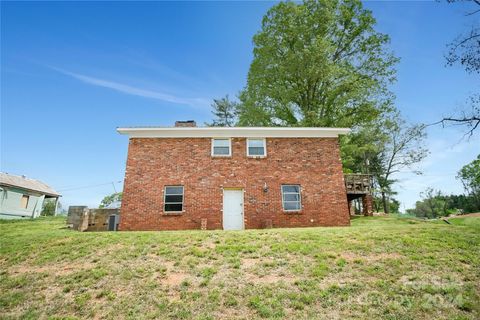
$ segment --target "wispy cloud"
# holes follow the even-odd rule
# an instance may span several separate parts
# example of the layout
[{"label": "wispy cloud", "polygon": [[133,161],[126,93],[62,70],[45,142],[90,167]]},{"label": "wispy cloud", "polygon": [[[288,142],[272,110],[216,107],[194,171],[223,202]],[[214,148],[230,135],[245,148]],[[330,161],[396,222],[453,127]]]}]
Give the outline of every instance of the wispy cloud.
[{"label": "wispy cloud", "polygon": [[463,140],[459,142],[461,134],[453,129],[444,129],[440,128],[437,130],[430,129],[431,133],[427,143],[431,153],[418,167],[424,174],[420,175],[416,175],[406,170],[395,176],[398,181],[394,189],[399,193],[395,196],[402,204],[403,208],[411,208],[415,206],[415,202],[420,199],[420,193],[429,187],[439,190],[447,194],[461,194],[464,192],[462,184],[456,178],[456,174],[461,167],[474,159],[478,154],[478,144],[480,137],[472,137],[470,141]]},{"label": "wispy cloud", "polygon": [[159,100],[172,103],[192,106],[197,107],[201,107],[209,105],[209,100],[202,98],[193,98],[181,97],[163,92],[141,88],[125,84],[103,79],[72,72],[51,66],[51,68],[61,73],[72,77],[85,83],[114,90],[126,94]]}]

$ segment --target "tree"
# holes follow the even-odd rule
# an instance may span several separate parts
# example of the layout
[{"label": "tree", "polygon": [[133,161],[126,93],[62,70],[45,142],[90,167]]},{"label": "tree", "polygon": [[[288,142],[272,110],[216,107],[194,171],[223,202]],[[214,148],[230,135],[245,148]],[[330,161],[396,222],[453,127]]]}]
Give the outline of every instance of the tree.
[{"label": "tree", "polygon": [[456,177],[461,181],[467,193],[474,199],[476,207],[480,209],[480,153],[476,159],[461,168]]},{"label": "tree", "polygon": [[389,37],[374,30],[375,20],[370,11],[364,9],[361,2],[357,0],[325,0],[313,1],[307,0],[300,4],[292,2],[282,2],[272,7],[263,18],[262,29],[253,37],[254,49],[254,57],[248,73],[247,85],[240,95],[239,116],[239,124],[247,126],[342,126],[353,127],[368,123],[377,118],[384,111],[391,108],[392,95],[386,87],[395,79],[395,71],[393,67],[398,60],[385,48],[389,41]]},{"label": "tree", "polygon": [[480,208],[474,201],[473,197],[469,195],[445,195],[439,191],[436,191],[431,188],[427,188],[427,190],[421,193],[422,199],[421,201],[417,201],[414,209],[409,209],[406,211],[419,217],[435,218],[439,216],[444,216],[452,214],[478,212]]},{"label": "tree", "polygon": [[[383,208],[383,200],[380,196],[375,193],[373,195],[373,206],[374,212],[379,212],[384,209]],[[400,213],[400,202],[396,199],[390,196],[389,201],[389,213]]]},{"label": "tree", "polygon": [[470,213],[479,212],[480,210],[480,205],[478,202],[478,198],[477,200],[471,195],[450,195],[449,197],[449,201],[450,209],[458,209],[456,210],[462,213]]},{"label": "tree", "polygon": [[211,105],[213,109],[212,113],[215,117],[212,123],[207,125],[211,126],[228,127],[234,126],[237,120],[237,113],[238,103],[230,100],[227,94],[224,98],[218,99],[214,99],[212,105]]},{"label": "tree", "polygon": [[122,200],[123,192],[117,192],[104,197],[101,202],[99,206],[99,208],[105,208],[117,202],[121,202]]},{"label": "tree", "polygon": [[351,134],[340,137],[341,145],[341,156],[345,173],[371,173],[371,161],[384,147],[388,140],[388,136],[383,128],[384,124],[384,116],[374,121],[369,125],[359,129],[357,129]]},{"label": "tree", "polygon": [[463,213],[478,212],[480,209],[480,155],[478,155],[476,159],[461,168],[457,175],[457,179],[461,180],[467,193],[466,195],[451,195],[447,196],[431,188],[427,188],[421,195],[423,197],[422,201],[417,201],[415,209],[409,211],[421,217],[435,218],[439,216],[444,216],[453,213]]},{"label": "tree", "polygon": [[[480,73],[480,26],[476,20],[476,23],[470,27],[468,31],[460,35],[448,45],[448,52],[446,56],[447,64],[451,66],[459,63],[468,73]],[[480,0],[474,0],[469,3],[477,4],[477,8],[467,13],[466,16],[480,15]],[[458,2],[454,0],[448,0],[448,2]]]},{"label": "tree", "polygon": [[400,203],[397,199],[391,198],[390,201],[389,206],[390,212],[395,213],[399,213],[400,207]]},{"label": "tree", "polygon": [[43,204],[41,214],[43,216],[53,216],[55,215],[56,207],[56,201],[59,201],[56,199],[46,199]]},{"label": "tree", "polygon": [[417,201],[415,208],[413,211],[414,214],[419,217],[434,218],[441,216],[446,216],[449,214],[447,198],[439,190],[435,190],[432,188],[428,188],[420,194],[422,201]]},{"label": "tree", "polygon": [[[475,73],[480,74],[480,26],[478,18],[467,32],[460,35],[448,45],[448,52],[446,56],[447,65],[451,66],[459,64],[469,73]],[[439,122],[443,125],[449,124],[466,126],[468,129],[467,134],[471,136],[476,129],[480,127],[480,94],[473,94],[469,99],[469,106],[463,111],[456,115],[445,117]],[[469,3],[477,5],[477,8],[467,13],[466,16],[480,15],[480,0],[474,0]],[[457,2],[454,0],[448,0],[448,2]]]},{"label": "tree", "polygon": [[[381,195],[384,212],[390,213],[388,197],[392,192],[392,184],[397,181],[392,178],[393,174],[400,172],[403,169],[410,168],[415,164],[421,161],[428,155],[428,151],[424,145],[424,142],[426,137],[425,126],[420,124],[412,125],[408,125],[400,116],[396,111],[390,118],[386,118],[382,126],[385,139],[383,143],[378,145],[377,152],[370,155],[370,169]],[[416,170],[415,173],[420,173]]]},{"label": "tree", "polygon": [[480,125],[480,94],[473,94],[469,99],[469,106],[468,110],[461,111],[456,115],[443,118],[439,123],[445,126],[446,124],[453,125],[467,126],[467,131],[466,135],[472,136],[474,132]]}]

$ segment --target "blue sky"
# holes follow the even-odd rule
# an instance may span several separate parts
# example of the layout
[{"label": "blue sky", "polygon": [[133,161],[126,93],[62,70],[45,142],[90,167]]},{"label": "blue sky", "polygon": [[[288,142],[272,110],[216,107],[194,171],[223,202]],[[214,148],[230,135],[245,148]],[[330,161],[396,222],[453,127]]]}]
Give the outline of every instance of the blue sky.
[{"label": "blue sky", "polygon": [[[0,171],[37,178],[49,184],[62,193],[64,206],[77,204],[98,205],[103,196],[121,188],[127,151],[127,138],[116,133],[116,126],[147,125],[172,125],[175,120],[195,119],[200,124],[211,119],[210,100],[228,94],[234,97],[244,85],[252,55],[252,36],[259,30],[262,17],[274,2],[73,2],[47,2],[43,3],[1,2],[1,90]],[[447,5],[443,3],[412,1],[384,2],[364,2],[378,20],[377,30],[391,35],[391,49],[402,59],[398,67],[398,81],[392,88],[397,97],[397,105],[408,121],[431,123],[461,107],[469,94],[480,89],[479,75],[467,75],[460,67],[445,68],[446,44],[471,25],[474,19],[463,16],[470,4]],[[480,151],[480,133],[469,140],[462,139],[462,132],[455,128],[431,127],[427,141],[431,154],[419,167],[425,172],[422,177],[406,172],[399,174],[398,195],[404,209],[412,206],[426,186],[432,186],[446,192],[462,193],[462,187],[454,177],[460,167],[473,160]]]}]

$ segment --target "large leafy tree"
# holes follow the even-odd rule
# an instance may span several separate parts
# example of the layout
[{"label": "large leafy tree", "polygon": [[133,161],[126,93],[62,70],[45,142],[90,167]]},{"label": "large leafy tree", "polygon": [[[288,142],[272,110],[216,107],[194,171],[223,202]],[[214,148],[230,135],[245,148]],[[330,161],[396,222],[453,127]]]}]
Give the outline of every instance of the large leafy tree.
[{"label": "large leafy tree", "polygon": [[480,208],[480,153],[475,160],[461,168],[457,175],[457,179],[460,179],[468,195],[472,197],[474,201],[477,208]]},{"label": "large leafy tree", "polygon": [[[398,61],[387,48],[389,37],[374,30],[375,20],[370,11],[364,9],[358,0],[306,0],[302,3],[282,2],[272,7],[263,18],[261,30],[254,36],[254,58],[250,67],[246,86],[240,95],[241,102],[237,105],[239,126],[329,126],[353,128],[353,133],[341,138],[341,148],[345,171],[370,173],[374,175],[377,186],[378,198],[382,198],[385,212],[389,212],[388,197],[394,193],[391,187],[393,182],[392,175],[402,168],[409,167],[425,157],[426,151],[421,145],[425,136],[422,126],[407,126],[393,106],[393,96],[388,87],[395,79],[395,65]],[[214,113],[219,109],[214,105]]]},{"label": "large leafy tree", "polygon": [[325,0],[313,1],[307,0],[302,3],[282,2],[272,7],[263,18],[261,30],[254,36],[254,56],[248,75],[247,86],[240,94],[239,125],[286,126],[343,126],[352,127],[371,122],[386,110],[391,109],[392,96],[387,87],[395,78],[394,64],[398,61],[386,48],[389,40],[387,35],[377,32],[374,28],[376,22],[370,11],[363,8],[359,0]]}]

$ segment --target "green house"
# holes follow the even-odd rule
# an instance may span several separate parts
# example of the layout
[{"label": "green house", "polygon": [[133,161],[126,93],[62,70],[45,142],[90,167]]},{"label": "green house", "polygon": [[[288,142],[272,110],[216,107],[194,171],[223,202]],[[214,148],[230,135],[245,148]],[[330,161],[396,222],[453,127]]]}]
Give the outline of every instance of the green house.
[{"label": "green house", "polygon": [[40,181],[22,176],[18,176],[0,172],[0,218],[8,219],[9,218],[36,218],[40,215],[45,201],[54,201],[56,209],[58,205],[58,200],[61,195],[49,186]]}]

